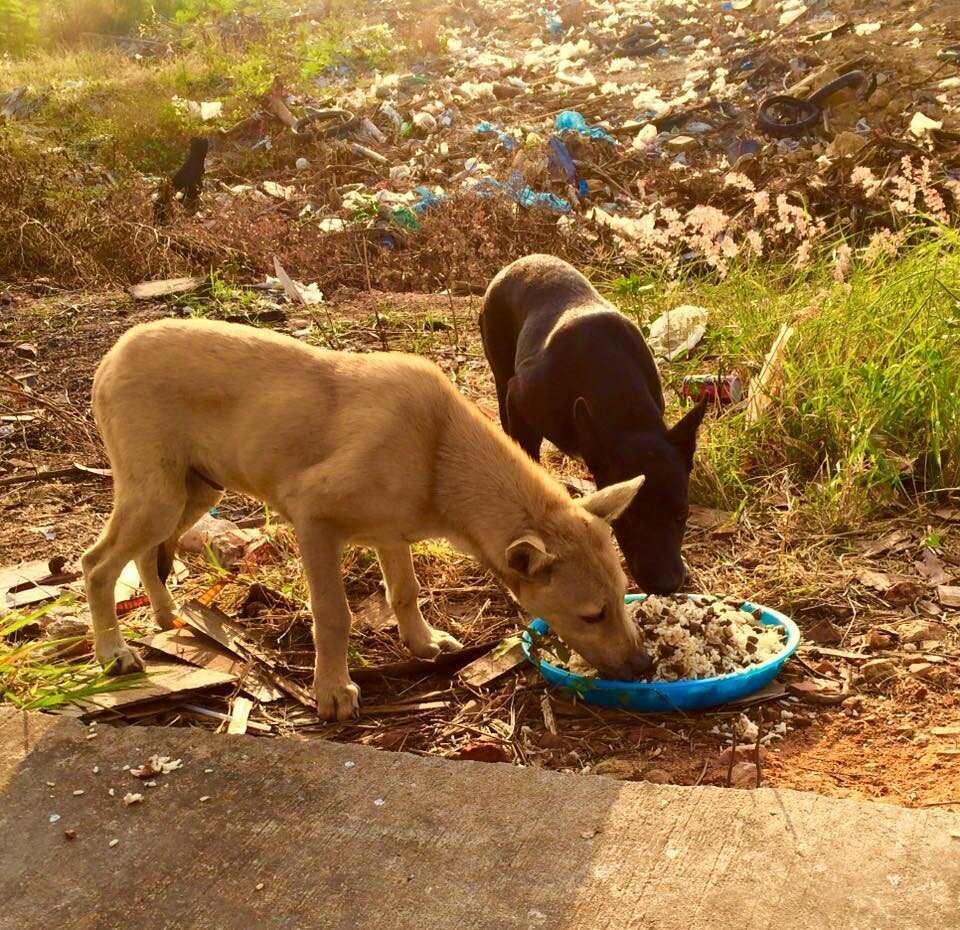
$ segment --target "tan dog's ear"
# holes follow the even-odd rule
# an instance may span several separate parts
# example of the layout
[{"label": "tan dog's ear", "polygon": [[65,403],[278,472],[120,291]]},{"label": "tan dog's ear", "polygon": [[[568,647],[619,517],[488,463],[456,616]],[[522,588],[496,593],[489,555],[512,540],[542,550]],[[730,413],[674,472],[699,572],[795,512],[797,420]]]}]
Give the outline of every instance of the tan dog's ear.
[{"label": "tan dog's ear", "polygon": [[611,485],[595,492],[580,499],[578,503],[590,513],[610,523],[617,519],[629,506],[645,480],[645,476],[641,475],[629,480]]},{"label": "tan dog's ear", "polygon": [[534,534],[527,534],[512,542],[505,550],[506,561],[510,569],[527,578],[533,578],[551,566],[556,560],[556,556],[548,552],[542,539]]}]

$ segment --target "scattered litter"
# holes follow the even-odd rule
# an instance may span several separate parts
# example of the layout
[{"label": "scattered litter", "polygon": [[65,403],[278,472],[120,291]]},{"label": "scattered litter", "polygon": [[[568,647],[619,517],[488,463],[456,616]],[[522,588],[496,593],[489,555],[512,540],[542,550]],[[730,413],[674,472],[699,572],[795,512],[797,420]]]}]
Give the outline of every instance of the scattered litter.
[{"label": "scattered litter", "polygon": [[85,793],[83,789],[77,789],[72,792],[72,793],[74,797],[78,797],[84,795],[84,792]]},{"label": "scattered litter", "polygon": [[212,796],[204,795],[199,798],[199,803],[204,803],[210,800]]},{"label": "scattered litter", "polygon": [[128,792],[122,799],[124,805],[127,806],[143,802],[144,798],[143,794]]},{"label": "scattered litter", "polygon": [[111,849],[112,848],[116,847],[119,843],[119,839],[114,838],[109,841],[108,845]]},{"label": "scattered litter", "polygon": [[690,305],[682,305],[666,312],[652,322],[649,329],[647,340],[649,346],[654,355],[672,361],[685,352],[692,350],[705,335],[708,313],[706,309]]},{"label": "scattered litter", "polygon": [[373,801],[374,805],[379,807],[385,805],[386,801],[382,798],[377,798]]},{"label": "scattered litter", "polygon": [[49,823],[57,823],[61,819],[61,815],[58,813],[51,813],[48,818]]}]

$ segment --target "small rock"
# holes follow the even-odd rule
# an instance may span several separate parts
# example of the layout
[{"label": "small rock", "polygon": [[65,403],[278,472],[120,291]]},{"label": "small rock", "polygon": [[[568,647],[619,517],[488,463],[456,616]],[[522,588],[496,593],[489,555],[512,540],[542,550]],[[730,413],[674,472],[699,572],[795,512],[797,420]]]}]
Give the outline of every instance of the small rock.
[{"label": "small rock", "polygon": [[75,840],[78,834],[76,830],[72,828],[64,829],[64,835],[67,840]]},{"label": "small rock", "polygon": [[[741,744],[732,750],[730,746],[723,750],[718,757],[718,762],[723,765],[729,765],[732,751],[733,752],[736,763],[747,761],[756,764],[757,745]],[[763,746],[759,746],[759,757],[761,761],[766,757],[767,751]]]},{"label": "small rock", "polygon": [[85,793],[83,789],[77,789],[72,792],[73,796],[76,797],[82,796]]},{"label": "small rock", "polygon": [[34,344],[28,343],[22,343],[15,346],[14,351],[15,355],[20,358],[30,360],[36,360],[38,356],[38,349]]},{"label": "small rock", "polygon": [[812,626],[806,633],[806,638],[811,641],[819,645],[834,645],[839,644],[842,640],[842,632],[828,619],[824,618]]},{"label": "small rock", "polygon": [[898,668],[897,663],[891,659],[883,658],[869,661],[862,666],[860,671],[863,679],[866,683],[876,686],[882,686],[891,682],[896,679]]},{"label": "small rock", "polygon": [[143,793],[132,793],[128,792],[122,799],[125,806],[129,806],[138,803],[142,803],[144,799]]},{"label": "small rock", "polygon": [[472,761],[491,763],[507,763],[512,760],[501,744],[492,742],[477,741],[462,748],[455,753],[453,758]]},{"label": "small rock", "polygon": [[666,771],[662,769],[658,769],[654,768],[647,771],[643,776],[643,781],[653,784],[673,784],[673,777]]},{"label": "small rock", "polygon": [[542,734],[539,740],[540,747],[544,749],[558,750],[567,748],[567,742],[561,735],[550,733],[549,731]]},{"label": "small rock", "polygon": [[755,762],[741,762],[735,764],[730,774],[730,783],[732,787],[741,788],[753,788],[757,787],[759,776],[759,771]]},{"label": "small rock", "polygon": [[303,157],[298,157],[295,163],[296,169],[301,171],[306,169],[310,167],[310,163],[308,159]]},{"label": "small rock", "polygon": [[639,781],[644,780],[646,764],[642,762],[619,759],[603,759],[590,770],[592,774],[624,781]]},{"label": "small rock", "polygon": [[895,641],[893,635],[887,632],[879,630],[871,630],[867,635],[865,639],[866,646],[871,649],[888,649],[892,647]]},{"label": "small rock", "polygon": [[109,841],[108,845],[111,849],[112,848],[116,847],[119,843],[119,839],[114,838]]}]

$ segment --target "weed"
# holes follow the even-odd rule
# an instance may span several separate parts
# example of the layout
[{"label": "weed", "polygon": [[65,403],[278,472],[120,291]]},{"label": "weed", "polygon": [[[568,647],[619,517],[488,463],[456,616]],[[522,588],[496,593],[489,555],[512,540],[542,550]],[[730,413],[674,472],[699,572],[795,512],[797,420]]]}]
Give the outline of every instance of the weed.
[{"label": "weed", "polygon": [[139,676],[107,677],[92,659],[77,663],[54,660],[57,651],[79,643],[81,638],[55,640],[30,640],[12,641],[17,633],[35,622],[57,604],[50,604],[31,613],[10,613],[0,621],[0,698],[26,710],[51,709],[68,702],[86,699],[98,694],[129,687]]}]

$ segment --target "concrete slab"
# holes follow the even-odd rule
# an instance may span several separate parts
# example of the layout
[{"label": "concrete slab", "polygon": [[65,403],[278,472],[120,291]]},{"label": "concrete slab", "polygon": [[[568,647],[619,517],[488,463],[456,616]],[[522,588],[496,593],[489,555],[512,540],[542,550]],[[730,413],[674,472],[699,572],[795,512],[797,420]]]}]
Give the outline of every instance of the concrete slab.
[{"label": "concrete slab", "polygon": [[[745,791],[632,784],[479,763],[446,761],[335,744],[221,736],[183,729],[97,727],[97,737],[77,722],[0,710],[0,926],[6,930],[161,930],[165,928],[237,930],[504,930],[514,928],[695,930],[699,928],[877,930],[960,926],[960,837],[960,816],[771,790]],[[123,770],[156,753],[182,759],[182,768],[157,778],[153,789]],[[145,794],[143,803],[125,807],[121,797],[132,790]]]}]

